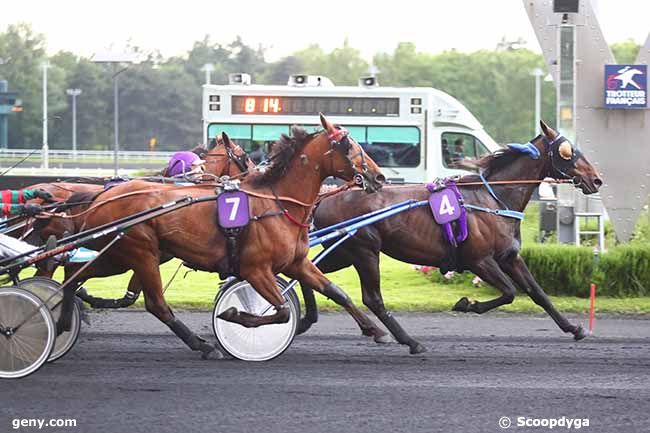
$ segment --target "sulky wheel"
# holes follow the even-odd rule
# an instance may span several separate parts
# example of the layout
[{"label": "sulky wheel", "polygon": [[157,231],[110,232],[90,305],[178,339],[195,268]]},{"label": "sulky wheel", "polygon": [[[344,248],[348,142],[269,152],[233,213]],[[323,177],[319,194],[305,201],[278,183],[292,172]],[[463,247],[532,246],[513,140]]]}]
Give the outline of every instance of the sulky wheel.
[{"label": "sulky wheel", "polygon": [[[231,280],[219,292],[213,311],[212,322],[215,335],[224,350],[234,357],[246,361],[264,361],[272,359],[282,354],[290,345],[295,335],[300,316],[300,303],[294,289],[289,290],[285,295],[290,309],[290,317],[287,323],[260,326],[256,328],[249,328],[217,318],[220,314],[231,307],[235,307],[240,311],[255,314],[261,314],[269,304],[257,292],[247,281]],[[288,284],[278,277],[278,287],[282,290]],[[275,311],[271,308],[265,315],[272,315]]]},{"label": "sulky wheel", "polygon": [[38,296],[17,287],[0,287],[0,378],[12,379],[25,377],[39,369],[48,359],[55,344],[56,330],[52,316],[49,310]]},{"label": "sulky wheel", "polygon": [[[60,316],[61,310],[61,302],[63,298],[63,292],[59,290],[60,286],[57,282],[51,279],[42,277],[31,277],[23,280],[19,282],[18,287],[28,291],[36,295],[44,301],[50,300],[47,303],[53,318],[56,323]],[[76,342],[79,336],[81,327],[80,308],[75,301],[73,308],[71,327],[71,331],[66,331],[57,336],[55,346],[47,362],[53,362],[65,356],[72,348]]]}]

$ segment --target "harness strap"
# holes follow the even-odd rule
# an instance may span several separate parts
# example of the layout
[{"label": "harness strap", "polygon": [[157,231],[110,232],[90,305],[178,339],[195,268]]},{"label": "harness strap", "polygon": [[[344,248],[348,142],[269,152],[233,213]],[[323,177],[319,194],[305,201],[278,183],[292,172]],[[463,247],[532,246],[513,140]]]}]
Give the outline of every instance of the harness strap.
[{"label": "harness strap", "polygon": [[500,209],[492,209],[473,205],[469,204],[464,204],[463,206],[468,209],[480,211],[499,216],[521,220],[525,219],[524,218],[525,213],[507,209],[504,210]]},{"label": "harness strap", "polygon": [[490,185],[485,178],[481,172],[479,175],[481,180],[486,188],[493,198],[507,210],[509,209],[507,205],[500,199],[499,199]]},{"label": "harness strap", "polygon": [[[306,224],[299,221],[290,214],[288,210],[283,206],[279,196],[276,193],[273,187],[270,187],[277,205],[280,209],[285,217],[291,222],[299,227],[309,229],[311,224]],[[309,211],[306,216],[309,217]],[[310,208],[311,210],[311,205]]]}]

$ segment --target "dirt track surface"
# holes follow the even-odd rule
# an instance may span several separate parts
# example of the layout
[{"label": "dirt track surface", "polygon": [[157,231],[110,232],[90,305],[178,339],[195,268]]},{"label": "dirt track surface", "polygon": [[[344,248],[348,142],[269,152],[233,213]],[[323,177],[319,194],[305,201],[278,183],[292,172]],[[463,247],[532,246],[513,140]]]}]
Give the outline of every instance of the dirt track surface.
[{"label": "dirt track surface", "polygon": [[[597,320],[595,335],[578,343],[560,332],[549,318],[506,315],[397,314],[404,326],[430,350],[424,354],[411,357],[405,347],[396,344],[378,345],[360,335],[348,315],[326,314],[308,334],[296,338],[291,348],[278,359],[264,363],[247,363],[233,360],[205,361],[189,350],[163,325],[143,311],[92,313],[92,327],[85,326],[78,344],[68,356],[22,380],[0,382],[0,432],[39,430],[26,428],[12,429],[12,419],[76,418],[78,427],[63,429],[43,427],[46,432],[248,432],[500,432],[499,418],[509,416],[513,425],[506,431],[575,431],[566,427],[517,427],[517,417],[589,419],[589,428],[583,425],[579,432],[650,432],[650,320],[611,318]],[[213,340],[208,313],[177,313],[193,329]],[[585,324],[584,318],[572,318]]]}]

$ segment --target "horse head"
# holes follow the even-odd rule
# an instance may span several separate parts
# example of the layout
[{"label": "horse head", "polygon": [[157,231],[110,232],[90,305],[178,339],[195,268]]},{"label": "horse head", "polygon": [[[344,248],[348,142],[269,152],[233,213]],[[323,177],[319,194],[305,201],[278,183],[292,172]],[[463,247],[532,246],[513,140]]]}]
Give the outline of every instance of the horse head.
[{"label": "horse head", "polygon": [[333,176],[349,181],[353,181],[367,192],[375,192],[382,188],[385,178],[377,164],[368,156],[364,150],[350,135],[348,131],[343,128],[334,125],[321,113],[319,117],[324,130],[316,137],[323,141],[325,159],[322,165],[326,175]]},{"label": "horse head", "polygon": [[249,158],[247,153],[241,147],[231,140],[225,132],[215,137],[207,151],[200,156],[205,160],[206,172],[220,177],[225,175],[231,177],[242,174],[253,168],[254,164]]},{"label": "horse head", "polygon": [[575,147],[569,140],[547,125],[542,121],[539,122],[543,133],[540,137],[544,144],[545,149],[550,161],[549,175],[557,179],[571,179],[576,187],[580,188],[584,194],[592,194],[597,192],[603,183],[596,168],[591,164],[580,150]]}]

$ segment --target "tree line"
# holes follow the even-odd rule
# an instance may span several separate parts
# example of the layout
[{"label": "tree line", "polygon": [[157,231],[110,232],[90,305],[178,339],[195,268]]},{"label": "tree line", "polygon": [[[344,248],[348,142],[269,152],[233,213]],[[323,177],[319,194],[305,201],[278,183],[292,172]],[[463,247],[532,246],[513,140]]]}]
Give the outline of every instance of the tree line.
[{"label": "tree line", "polygon": [[[302,73],[325,75],[338,85],[356,85],[359,77],[366,75],[370,65],[346,40],[341,47],[328,52],[318,45],[312,45],[274,62],[266,61],[264,48],[247,46],[239,37],[228,44],[215,43],[208,36],[194,43],[185,55],[166,58],[156,52],[144,52],[137,47],[130,47],[145,59],[119,75],[120,145],[127,150],[147,150],[150,137],[157,137],[157,150],[172,150],[194,146],[202,140],[201,109],[201,86],[206,78],[202,68],[206,63],[213,63],[212,83],[227,83],[228,73],[243,72],[251,74],[255,84],[286,84],[289,74]],[[37,148],[42,141],[42,64],[48,61],[48,141],[51,148],[71,148],[71,100],[65,89],[78,88],[83,92],[77,99],[77,140],[80,149],[111,149],[113,140],[113,71],[110,65],[98,64],[66,50],[47,56],[45,36],[34,32],[29,25],[20,23],[8,27],[0,36],[0,80],[8,80],[10,91],[20,92],[24,111],[9,116],[9,148]],[[501,44],[499,49],[462,53],[454,50],[436,54],[420,52],[412,42],[399,43],[392,52],[378,52],[371,61],[379,71],[378,79],[381,85],[435,87],[459,99],[479,120],[497,142],[526,142],[532,137],[534,113],[534,78],[530,72],[536,68],[545,68],[542,55],[516,45]],[[553,83],[543,82],[542,115],[550,124],[555,124],[555,95]],[[626,41],[611,46],[619,62],[633,62],[640,47],[634,41]]]}]

